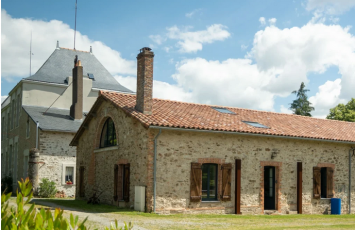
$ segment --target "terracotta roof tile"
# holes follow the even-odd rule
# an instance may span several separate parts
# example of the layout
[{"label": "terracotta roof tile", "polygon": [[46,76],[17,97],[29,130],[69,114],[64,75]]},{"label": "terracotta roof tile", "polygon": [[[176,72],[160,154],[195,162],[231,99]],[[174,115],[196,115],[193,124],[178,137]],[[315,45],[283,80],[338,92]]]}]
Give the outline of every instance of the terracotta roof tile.
[{"label": "terracotta roof tile", "polygon": [[[136,97],[133,95],[113,92],[101,91],[101,96],[109,100],[122,109],[128,114],[136,118],[147,127],[152,126],[174,127],[176,128],[197,129],[238,132],[283,136],[297,137],[338,141],[355,142],[355,123],[314,118],[295,115],[261,111],[246,109],[190,103],[158,99],[153,99],[153,108],[152,115],[146,115],[135,110]],[[242,122],[247,121],[257,122],[270,128],[257,128]],[[211,107],[226,108],[236,114],[221,113]]]}]

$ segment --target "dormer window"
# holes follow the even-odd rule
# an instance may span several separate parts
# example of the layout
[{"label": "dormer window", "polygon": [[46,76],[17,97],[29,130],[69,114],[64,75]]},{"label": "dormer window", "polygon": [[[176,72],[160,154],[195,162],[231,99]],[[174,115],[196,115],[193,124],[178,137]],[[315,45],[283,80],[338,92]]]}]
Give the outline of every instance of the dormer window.
[{"label": "dormer window", "polygon": [[117,145],[116,133],[114,124],[111,118],[108,118],[105,123],[102,130],[100,142],[100,148],[103,148]]}]

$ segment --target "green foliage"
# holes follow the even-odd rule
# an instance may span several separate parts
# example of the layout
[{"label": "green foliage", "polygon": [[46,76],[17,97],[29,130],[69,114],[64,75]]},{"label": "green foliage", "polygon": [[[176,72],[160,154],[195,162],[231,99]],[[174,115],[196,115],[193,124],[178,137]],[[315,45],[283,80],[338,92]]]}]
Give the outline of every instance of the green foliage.
[{"label": "green foliage", "polygon": [[53,198],[57,192],[56,186],[54,181],[49,181],[49,179],[45,178],[43,178],[41,183],[39,185],[38,191],[38,195],[45,198]]},{"label": "green foliage", "polygon": [[[28,205],[32,197],[32,185],[27,177],[26,180],[20,179],[23,181],[19,182],[19,191],[21,192],[17,191],[17,196],[16,200],[17,208],[13,207],[9,208],[9,200],[11,196],[11,193],[6,194],[2,192],[1,201],[1,229],[8,230],[18,229],[22,230],[33,229],[37,230],[42,229],[46,229],[50,230],[54,229],[67,230],[84,230],[88,229],[85,225],[87,218],[82,222],[80,224],[77,216],[74,217],[71,213],[69,222],[63,215],[63,210],[56,208],[53,214],[48,208],[48,210],[42,209],[38,212],[35,208],[35,204],[33,204],[26,210],[24,205]],[[128,230],[132,229],[131,222],[128,226],[125,222],[125,226],[122,228],[118,228],[118,223],[115,219],[115,225],[111,224],[110,228],[105,227],[105,230]]]},{"label": "green foliage", "polygon": [[13,188],[13,180],[11,176],[5,176],[5,177],[1,179],[1,190],[2,194],[4,192],[12,192]]},{"label": "green foliage", "polygon": [[331,109],[329,115],[326,117],[327,119],[338,120],[344,121],[355,122],[355,98],[353,98],[345,105],[340,103],[335,107]]},{"label": "green foliage", "polygon": [[296,94],[297,98],[297,99],[292,102],[291,105],[290,109],[292,110],[294,114],[298,115],[307,116],[311,117],[312,116],[310,112],[314,110],[314,107],[312,107],[310,102],[308,101],[308,97],[306,93],[307,92],[310,90],[306,89],[305,88],[305,84],[302,82],[300,86],[300,88],[297,92],[296,90],[291,93]]}]

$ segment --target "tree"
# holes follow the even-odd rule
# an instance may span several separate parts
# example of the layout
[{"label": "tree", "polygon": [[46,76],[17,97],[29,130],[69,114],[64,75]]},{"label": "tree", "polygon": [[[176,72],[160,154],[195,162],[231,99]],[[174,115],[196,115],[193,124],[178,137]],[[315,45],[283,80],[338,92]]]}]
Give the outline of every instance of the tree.
[{"label": "tree", "polygon": [[341,103],[339,104],[335,107],[330,109],[330,113],[329,114],[326,118],[328,119],[345,121],[354,122],[355,122],[355,98],[353,98],[345,105]]},{"label": "tree", "polygon": [[314,110],[314,107],[312,107],[310,101],[309,103],[308,98],[306,94],[309,90],[307,89],[305,89],[305,84],[302,82],[298,91],[296,91],[296,90],[291,93],[296,94],[297,98],[297,99],[292,102],[291,105],[290,109],[292,110],[294,114],[298,115],[307,116],[311,117],[312,115],[309,113]]}]

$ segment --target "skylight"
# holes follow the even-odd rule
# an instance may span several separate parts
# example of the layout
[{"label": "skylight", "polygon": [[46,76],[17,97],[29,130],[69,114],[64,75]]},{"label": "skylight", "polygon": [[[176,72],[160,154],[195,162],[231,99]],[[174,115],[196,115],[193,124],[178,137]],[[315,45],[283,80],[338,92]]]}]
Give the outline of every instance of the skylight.
[{"label": "skylight", "polygon": [[218,112],[230,114],[235,114],[235,113],[225,108],[211,107],[214,109],[218,111]]},{"label": "skylight", "polygon": [[245,123],[254,127],[261,128],[270,128],[257,122],[246,121],[242,121]]},{"label": "skylight", "polygon": [[89,73],[87,74],[89,79],[95,80],[94,75],[95,74]]}]

